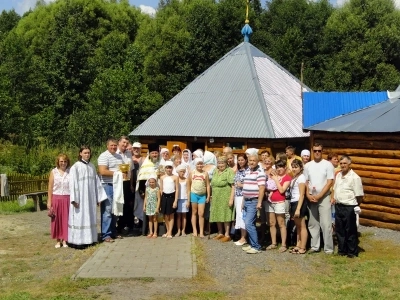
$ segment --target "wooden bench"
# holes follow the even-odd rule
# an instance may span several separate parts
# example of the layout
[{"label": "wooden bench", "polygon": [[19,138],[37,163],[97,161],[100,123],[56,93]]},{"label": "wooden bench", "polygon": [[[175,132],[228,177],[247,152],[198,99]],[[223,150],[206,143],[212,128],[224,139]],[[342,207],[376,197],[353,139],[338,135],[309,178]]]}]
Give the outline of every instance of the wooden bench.
[{"label": "wooden bench", "polygon": [[35,209],[37,212],[41,211],[41,206],[43,206],[43,195],[47,195],[48,192],[46,191],[38,191],[40,192],[35,192],[24,194],[27,197],[29,197],[33,199],[34,203]]}]

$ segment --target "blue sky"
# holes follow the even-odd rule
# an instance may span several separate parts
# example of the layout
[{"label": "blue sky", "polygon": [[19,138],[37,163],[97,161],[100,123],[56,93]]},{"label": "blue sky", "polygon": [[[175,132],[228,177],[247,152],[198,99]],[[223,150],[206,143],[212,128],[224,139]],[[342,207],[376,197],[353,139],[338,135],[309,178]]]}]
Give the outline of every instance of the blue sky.
[{"label": "blue sky", "polygon": [[[36,0],[0,0],[0,11],[4,10],[9,10],[13,8],[18,12],[16,13],[22,14],[27,10],[29,10],[29,7],[34,7]],[[159,0],[129,0],[129,2],[133,5],[137,6],[141,5],[150,6],[156,8],[158,4]],[[345,0],[330,0],[334,5],[337,1],[340,3],[344,2]],[[48,2],[55,1],[53,0],[45,0]]]},{"label": "blue sky", "polygon": [[[13,8],[20,14],[24,13],[25,11],[29,9],[29,7],[34,7],[36,0],[0,0],[0,11],[5,10],[9,10]],[[158,5],[158,1],[160,0],[129,0],[129,2],[133,5],[137,6],[141,5],[150,6],[156,8]],[[46,0],[46,2],[51,2],[55,0],[53,0]]]}]

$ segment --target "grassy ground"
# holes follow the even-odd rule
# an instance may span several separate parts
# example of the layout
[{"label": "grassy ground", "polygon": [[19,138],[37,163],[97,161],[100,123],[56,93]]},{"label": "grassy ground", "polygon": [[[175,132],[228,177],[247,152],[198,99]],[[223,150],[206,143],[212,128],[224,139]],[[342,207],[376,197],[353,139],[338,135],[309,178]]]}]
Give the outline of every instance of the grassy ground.
[{"label": "grassy ground", "polygon": [[0,202],[0,214],[14,214],[24,212],[32,212],[35,210],[33,201],[29,198],[26,205],[24,206],[20,206],[17,201],[8,201]]},{"label": "grassy ground", "polygon": [[[206,269],[214,266],[207,266],[207,253],[202,242],[197,241],[193,250],[197,260],[198,275],[191,280],[165,281],[144,279],[133,280],[89,279],[70,280],[72,276],[100,245],[85,250],[63,249],[54,249],[54,243],[49,236],[49,220],[45,213],[28,213],[0,215],[0,226],[3,230],[0,236],[0,299],[17,300],[22,299],[141,299],[150,297],[150,299],[230,299],[239,297],[244,299],[398,299],[400,292],[400,263],[400,252],[395,250],[399,247],[388,241],[378,241],[370,234],[364,234],[360,240],[360,247],[366,251],[361,253],[360,258],[352,259],[322,254],[300,256],[301,263],[269,261],[248,271],[246,277],[231,283],[231,287],[223,286],[221,278],[214,278]],[[171,291],[176,291],[176,296],[171,298]],[[157,289],[157,293],[152,293]]]}]

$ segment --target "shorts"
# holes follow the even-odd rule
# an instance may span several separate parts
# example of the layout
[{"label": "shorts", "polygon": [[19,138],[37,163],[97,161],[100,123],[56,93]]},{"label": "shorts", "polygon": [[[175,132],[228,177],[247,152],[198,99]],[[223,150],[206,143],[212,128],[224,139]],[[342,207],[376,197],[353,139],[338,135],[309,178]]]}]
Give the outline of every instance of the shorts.
[{"label": "shorts", "polygon": [[169,215],[175,213],[176,209],[173,208],[173,204],[175,200],[175,191],[174,193],[168,194],[162,193],[161,199],[161,203],[160,212],[165,215]]},{"label": "shorts", "polygon": [[206,202],[206,194],[202,195],[194,194],[196,193],[191,192],[190,195],[191,201],[189,202],[199,204],[205,204]]},{"label": "shorts", "polygon": [[[308,211],[306,203],[306,201],[303,201],[302,206],[300,209],[300,218],[304,218],[307,215]],[[291,202],[290,205],[290,217],[292,217],[293,218],[298,205],[298,201],[294,202]]]},{"label": "shorts", "polygon": [[178,213],[186,213],[190,210],[186,207],[186,203],[187,199],[178,199],[177,212]]},{"label": "shorts", "polygon": [[284,202],[272,203],[268,201],[268,212],[270,213],[281,214],[285,214],[285,200]]}]

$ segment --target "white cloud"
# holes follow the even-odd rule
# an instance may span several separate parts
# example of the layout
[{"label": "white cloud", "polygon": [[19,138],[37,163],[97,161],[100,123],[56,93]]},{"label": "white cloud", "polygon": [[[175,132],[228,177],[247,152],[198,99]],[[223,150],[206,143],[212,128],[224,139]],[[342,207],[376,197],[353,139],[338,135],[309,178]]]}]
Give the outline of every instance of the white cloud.
[{"label": "white cloud", "polygon": [[153,17],[154,17],[156,13],[156,9],[150,6],[143,5],[139,5],[139,7],[143,13],[145,13]]},{"label": "white cloud", "polygon": [[[21,15],[28,11],[30,9],[34,9],[36,5],[37,0],[21,0],[23,1],[18,1],[15,9],[17,13]],[[56,0],[45,0],[46,3],[54,2]]]},{"label": "white cloud", "polygon": [[[338,7],[339,5],[339,7],[343,5],[345,3],[349,1],[350,0],[337,0],[336,3]],[[400,0],[394,0],[394,1],[396,8],[400,9]]]}]

